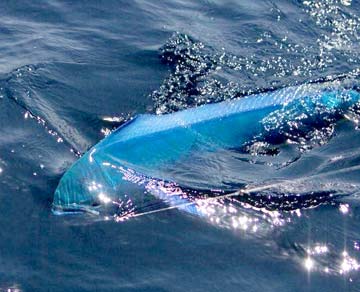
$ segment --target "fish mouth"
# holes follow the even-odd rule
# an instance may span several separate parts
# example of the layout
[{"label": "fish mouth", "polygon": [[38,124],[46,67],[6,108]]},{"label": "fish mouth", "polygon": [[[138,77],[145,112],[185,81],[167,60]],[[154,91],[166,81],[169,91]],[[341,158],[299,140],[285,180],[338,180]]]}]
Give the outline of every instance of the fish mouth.
[{"label": "fish mouth", "polygon": [[96,209],[100,208],[100,204],[90,204],[92,205],[76,204],[75,203],[70,205],[64,206],[62,206],[54,204],[53,205],[51,210],[54,215],[58,215],[59,216],[63,215],[78,214],[85,214],[83,213],[94,215],[98,215],[101,213]]}]

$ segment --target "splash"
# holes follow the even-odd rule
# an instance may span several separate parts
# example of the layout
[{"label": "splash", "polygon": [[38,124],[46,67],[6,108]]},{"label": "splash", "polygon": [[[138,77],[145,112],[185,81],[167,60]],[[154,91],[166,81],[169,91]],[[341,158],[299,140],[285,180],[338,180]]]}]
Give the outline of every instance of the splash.
[{"label": "splash", "polygon": [[[298,41],[289,29],[284,29],[281,33],[272,31],[262,30],[257,39],[246,39],[243,45],[252,46],[247,56],[239,56],[232,53],[223,48],[215,48],[201,40],[197,40],[186,34],[180,33],[174,33],[160,50],[160,59],[170,67],[171,72],[169,77],[165,79],[159,89],[153,92],[151,96],[155,103],[154,109],[157,114],[168,113],[187,108],[221,101],[260,92],[266,90],[276,89],[287,86],[327,79],[333,80],[344,75],[348,76],[359,70],[360,59],[359,54],[360,18],[349,9],[353,1],[325,0],[327,1],[304,1],[298,7],[306,13],[299,17],[294,24],[301,30],[309,30],[309,24],[316,26],[316,30],[311,31],[313,35],[313,42],[305,43]],[[274,52],[271,56],[260,53],[262,48]],[[279,15],[284,14],[277,8],[273,10]],[[282,21],[280,16],[277,21]]]}]

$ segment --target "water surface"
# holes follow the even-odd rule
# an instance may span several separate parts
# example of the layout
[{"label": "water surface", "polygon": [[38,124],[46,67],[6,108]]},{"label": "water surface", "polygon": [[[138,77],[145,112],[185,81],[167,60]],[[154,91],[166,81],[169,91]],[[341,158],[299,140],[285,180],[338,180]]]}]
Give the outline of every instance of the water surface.
[{"label": "water surface", "polygon": [[[344,196],[333,200],[318,198],[320,204],[311,204],[312,208],[268,211],[255,209],[258,199],[249,198],[254,203],[237,206],[238,224],[223,226],[215,219],[212,223],[176,210],[131,219],[124,222],[106,221],[89,216],[58,217],[51,213],[53,193],[61,176],[80,155],[124,121],[140,113],[148,112],[162,114],[242,96],[250,93],[324,79],[351,78],[356,80],[359,72],[359,37],[360,28],[359,3],[351,0],[303,1],[144,1],[62,1],[48,0],[35,3],[1,2],[0,7],[0,89],[0,121],[2,132],[0,139],[0,194],[1,198],[0,289],[14,291],[255,291],[355,291],[360,289],[359,271],[360,267],[359,202],[357,193],[360,135],[357,129],[357,113],[349,112],[347,118],[316,133],[305,141],[295,138],[290,150],[278,156],[244,154],[240,163],[256,170],[257,161],[269,163],[300,152],[300,159],[282,169],[283,176],[307,178],[315,172],[352,169],[333,173],[334,182],[344,190]],[[258,167],[271,174],[271,168]],[[313,182],[321,183],[321,178],[313,178]]]}]

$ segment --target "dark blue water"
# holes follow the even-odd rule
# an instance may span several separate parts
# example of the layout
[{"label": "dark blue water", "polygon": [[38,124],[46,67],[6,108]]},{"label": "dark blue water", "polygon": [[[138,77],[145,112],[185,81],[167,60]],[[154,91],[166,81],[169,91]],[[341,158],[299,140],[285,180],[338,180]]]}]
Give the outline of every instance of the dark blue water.
[{"label": "dark blue water", "polygon": [[[360,291],[360,216],[358,195],[360,147],[360,133],[357,129],[358,113],[350,111],[342,122],[309,132],[312,136],[292,140],[300,156],[295,165],[285,163],[282,173],[302,178],[295,185],[309,186],[322,184],[322,177],[309,177],[318,170],[333,171],[331,188],[343,189],[343,197],[329,200],[320,193],[317,203],[311,193],[311,202],[290,211],[283,208],[262,209],[257,198],[250,198],[236,210],[239,215],[236,224],[222,226],[220,217],[211,223],[176,210],[138,217],[124,222],[106,221],[87,216],[54,216],[51,211],[54,190],[61,176],[80,155],[124,121],[139,113],[150,112],[161,114],[241,96],[254,92],[324,79],[351,78],[357,80],[359,72],[360,5],[358,1],[344,0],[309,1],[118,1],[46,1],[4,1],[0,2],[0,123],[1,127],[0,146],[0,261],[0,291],[297,291]],[[241,158],[249,165],[256,165],[269,176],[273,168],[260,167],[270,162],[278,163],[284,156],[257,156],[250,153]]]}]

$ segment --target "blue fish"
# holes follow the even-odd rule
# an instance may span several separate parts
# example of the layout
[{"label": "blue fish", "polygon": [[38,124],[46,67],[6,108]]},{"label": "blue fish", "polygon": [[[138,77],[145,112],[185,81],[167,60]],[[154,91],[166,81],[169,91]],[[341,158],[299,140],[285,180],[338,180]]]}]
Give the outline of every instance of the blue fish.
[{"label": "blue fish", "polygon": [[[306,84],[284,88],[269,92],[251,95],[234,100],[230,100],[214,104],[210,104],[169,114],[159,115],[146,114],[140,115],[127,122],[94,146],[85,154],[63,175],[55,192],[53,204],[53,213],[60,214],[79,212],[89,212],[98,214],[109,208],[116,208],[122,212],[135,211],[137,205],[150,206],[155,201],[162,201],[170,206],[175,206],[192,214],[203,215],[201,204],[196,203],[179,187],[176,175],[168,170],[175,166],[180,173],[184,160],[187,164],[196,163],[196,158],[200,155],[219,153],[223,150],[240,148],[257,137],[264,137],[272,120],[288,123],[290,118],[294,120],[306,114],[308,119],[325,118],[318,111],[334,116],[338,115],[339,111],[356,106],[360,98],[359,92],[351,86],[346,87],[337,82]],[[154,195],[145,197],[141,195],[145,191]],[[268,134],[274,135],[274,128]],[[203,181],[205,187],[208,181]]]}]

